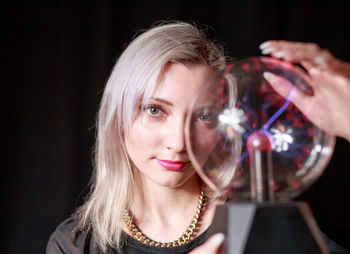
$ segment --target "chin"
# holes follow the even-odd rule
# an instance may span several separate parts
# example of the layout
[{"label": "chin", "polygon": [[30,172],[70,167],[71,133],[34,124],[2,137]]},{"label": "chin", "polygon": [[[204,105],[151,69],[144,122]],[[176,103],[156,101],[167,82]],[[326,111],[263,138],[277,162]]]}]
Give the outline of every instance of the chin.
[{"label": "chin", "polygon": [[197,182],[197,178],[195,173],[193,170],[191,173],[184,171],[177,171],[175,172],[168,172],[169,178],[167,177],[162,179],[158,179],[158,184],[164,187],[174,188],[178,188],[187,184],[193,184],[194,181]]}]

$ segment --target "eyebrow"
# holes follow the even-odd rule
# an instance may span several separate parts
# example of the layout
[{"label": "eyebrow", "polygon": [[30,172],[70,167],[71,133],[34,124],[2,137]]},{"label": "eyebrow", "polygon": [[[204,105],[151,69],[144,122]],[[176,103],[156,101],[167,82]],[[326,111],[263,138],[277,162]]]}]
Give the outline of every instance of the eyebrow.
[{"label": "eyebrow", "polygon": [[169,101],[165,99],[161,98],[153,98],[152,96],[152,99],[157,101],[161,102],[170,106],[174,106],[172,105],[174,104]]},{"label": "eyebrow", "polygon": [[220,110],[221,109],[214,105],[202,105],[204,106],[200,106],[194,109],[194,111],[198,111],[207,109],[214,110],[218,110],[216,109]]}]

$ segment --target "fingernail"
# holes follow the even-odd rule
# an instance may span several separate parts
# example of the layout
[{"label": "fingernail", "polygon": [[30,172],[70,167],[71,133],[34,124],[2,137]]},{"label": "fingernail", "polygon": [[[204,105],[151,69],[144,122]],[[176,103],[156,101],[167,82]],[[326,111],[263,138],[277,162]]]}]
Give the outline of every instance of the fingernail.
[{"label": "fingernail", "polygon": [[270,72],[263,72],[263,76],[265,79],[266,80],[269,82],[271,82],[272,79],[275,78],[276,75]]},{"label": "fingernail", "polygon": [[268,42],[265,42],[261,44],[260,44],[259,48],[262,50],[270,45],[271,44],[267,41]]},{"label": "fingernail", "polygon": [[273,50],[273,48],[266,48],[262,49],[262,52],[260,52],[264,55],[266,55],[272,52]]},{"label": "fingernail", "polygon": [[223,233],[216,233],[216,234],[212,236],[210,240],[210,244],[213,248],[217,248],[218,247],[224,242],[225,236]]},{"label": "fingernail", "polygon": [[273,56],[277,58],[281,58],[285,56],[285,52],[284,51],[280,51],[273,54]]}]

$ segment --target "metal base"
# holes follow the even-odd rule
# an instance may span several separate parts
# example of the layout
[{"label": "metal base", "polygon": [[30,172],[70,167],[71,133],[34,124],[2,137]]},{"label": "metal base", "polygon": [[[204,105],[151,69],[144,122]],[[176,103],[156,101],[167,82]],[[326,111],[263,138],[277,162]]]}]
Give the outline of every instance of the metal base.
[{"label": "metal base", "polygon": [[218,206],[216,212],[213,222],[208,232],[208,237],[218,232],[225,233],[226,237],[221,253],[234,254],[246,254],[257,253],[261,254],[268,253],[296,253],[300,254],[305,253],[329,253],[318,228],[317,224],[307,203],[302,202],[280,203],[233,203],[229,202],[224,205]]}]

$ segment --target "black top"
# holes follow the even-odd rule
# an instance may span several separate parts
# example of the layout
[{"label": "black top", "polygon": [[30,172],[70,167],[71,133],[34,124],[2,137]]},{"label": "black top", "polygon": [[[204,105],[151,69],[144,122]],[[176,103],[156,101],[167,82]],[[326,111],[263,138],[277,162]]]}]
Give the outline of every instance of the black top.
[{"label": "black top", "polygon": [[[70,217],[61,223],[51,235],[46,250],[46,254],[104,254],[94,243],[94,239],[90,232],[85,232],[87,231],[79,232],[73,239],[73,231],[76,225],[74,218]],[[205,232],[191,241],[181,246],[166,248],[148,246],[134,239],[125,233],[123,233],[124,241],[125,243],[120,250],[112,249],[109,250],[108,254],[133,254],[152,253],[156,254],[160,253],[171,254],[181,254],[190,252],[191,250],[200,245],[205,241]]]},{"label": "black top", "polygon": [[[46,254],[104,254],[96,245],[90,232],[83,231],[76,234],[75,238],[73,238],[73,231],[76,225],[74,218],[70,217],[61,223],[51,235],[46,250]],[[190,252],[191,250],[200,245],[206,240],[206,231],[193,240],[181,246],[168,248],[152,247],[144,244],[134,239],[125,233],[123,235],[125,242],[124,246],[120,250],[110,249],[107,254],[140,254],[144,253],[157,254],[181,254]],[[350,253],[350,252],[344,249],[323,235],[324,240],[331,254],[342,253]]]}]

